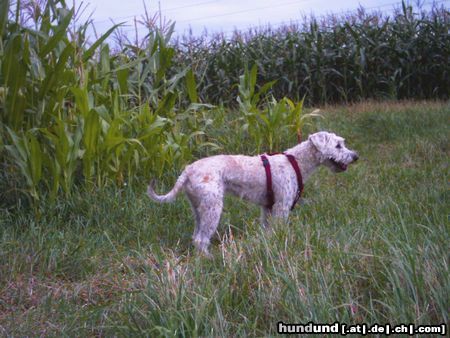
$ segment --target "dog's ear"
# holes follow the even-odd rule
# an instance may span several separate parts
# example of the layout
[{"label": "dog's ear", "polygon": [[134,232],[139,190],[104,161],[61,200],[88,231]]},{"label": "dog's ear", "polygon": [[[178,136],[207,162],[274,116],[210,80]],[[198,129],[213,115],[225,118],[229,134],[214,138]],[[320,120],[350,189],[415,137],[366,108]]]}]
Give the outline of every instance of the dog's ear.
[{"label": "dog's ear", "polygon": [[308,137],[308,140],[312,142],[312,143],[316,148],[318,150],[322,152],[322,150],[326,149],[330,140],[330,133],[326,132],[318,132],[314,134],[313,134]]}]

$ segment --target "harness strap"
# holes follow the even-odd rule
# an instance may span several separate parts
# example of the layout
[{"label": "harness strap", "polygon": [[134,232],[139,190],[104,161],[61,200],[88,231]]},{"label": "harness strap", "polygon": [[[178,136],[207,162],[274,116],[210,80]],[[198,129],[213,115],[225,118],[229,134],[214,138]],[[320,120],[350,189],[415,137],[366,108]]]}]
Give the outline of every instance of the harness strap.
[{"label": "harness strap", "polygon": [[[272,178],[270,164],[268,160],[266,155],[260,155],[264,167],[266,175],[267,195],[267,199],[268,203],[267,206],[271,211],[275,202],[274,199],[274,194],[272,184]],[[301,196],[303,189],[303,182],[301,172],[297,162],[293,155],[289,154],[281,153],[286,156],[293,168],[296,174],[298,187],[296,196],[292,205],[291,210],[293,209]],[[276,155],[280,153],[272,153],[267,155],[269,156]]]},{"label": "harness strap", "polygon": [[297,178],[298,188],[297,193],[292,206],[291,209],[292,211],[300,198],[304,188],[303,183],[301,172],[297,162],[294,156],[290,154],[284,154],[288,159],[292,166],[296,174]]},{"label": "harness strap", "polygon": [[272,209],[274,202],[274,194],[272,184],[272,178],[270,164],[266,156],[267,155],[261,155],[261,159],[264,167],[265,169],[266,176],[267,194],[267,202],[268,200],[267,208]]}]

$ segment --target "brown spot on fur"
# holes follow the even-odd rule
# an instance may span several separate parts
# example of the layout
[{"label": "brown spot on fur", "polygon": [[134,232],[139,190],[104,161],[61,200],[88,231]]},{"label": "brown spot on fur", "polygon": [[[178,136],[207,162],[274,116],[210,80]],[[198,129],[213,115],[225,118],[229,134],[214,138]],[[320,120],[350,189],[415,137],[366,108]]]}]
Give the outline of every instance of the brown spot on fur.
[{"label": "brown spot on fur", "polygon": [[210,181],[211,179],[212,178],[208,175],[205,175],[203,178],[202,182],[206,183]]}]

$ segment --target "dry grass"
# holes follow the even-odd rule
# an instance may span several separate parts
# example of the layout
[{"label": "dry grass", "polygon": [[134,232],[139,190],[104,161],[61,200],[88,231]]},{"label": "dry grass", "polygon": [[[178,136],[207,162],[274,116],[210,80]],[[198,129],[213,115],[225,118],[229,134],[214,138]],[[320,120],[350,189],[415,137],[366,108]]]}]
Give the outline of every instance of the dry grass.
[{"label": "dry grass", "polygon": [[450,107],[450,102],[438,100],[395,100],[391,101],[367,100],[359,102],[355,102],[344,105],[340,104],[329,104],[317,107],[320,111],[326,114],[337,114],[345,112],[347,116],[352,117],[374,112],[385,113],[402,113],[406,111],[414,110],[416,111],[421,110],[425,111],[430,110],[434,110],[446,108]]}]

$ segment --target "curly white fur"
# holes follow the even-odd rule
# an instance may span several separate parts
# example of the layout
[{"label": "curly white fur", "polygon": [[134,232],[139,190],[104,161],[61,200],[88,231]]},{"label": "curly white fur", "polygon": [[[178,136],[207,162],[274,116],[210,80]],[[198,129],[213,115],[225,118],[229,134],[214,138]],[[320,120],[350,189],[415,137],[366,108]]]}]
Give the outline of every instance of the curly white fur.
[{"label": "curly white fur", "polygon": [[[196,226],[193,236],[194,245],[204,254],[209,255],[208,250],[210,239],[217,229],[222,211],[224,194],[228,193],[257,204],[261,206],[261,221],[264,226],[268,226],[268,216],[287,220],[293,202],[297,192],[297,178],[295,172],[285,155],[276,155],[268,157],[271,168],[275,203],[271,211],[266,207],[267,197],[266,174],[259,156],[231,155],[218,155],[201,159],[187,166],[178,179],[173,189],[165,195],[157,195],[153,188],[153,182],[148,187],[147,194],[152,199],[158,202],[172,202],[178,193],[183,190],[190,201],[195,218]],[[348,165],[358,159],[358,155],[355,151],[346,149],[343,138],[328,132],[319,132],[309,136],[308,140],[301,143],[285,151],[286,154],[292,154],[298,162],[304,183],[319,165],[324,165],[334,172],[346,171]]]}]

